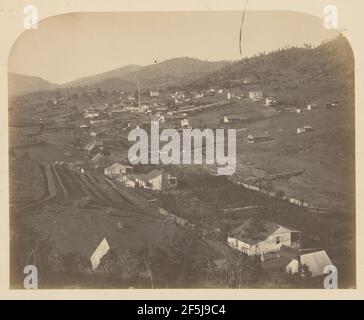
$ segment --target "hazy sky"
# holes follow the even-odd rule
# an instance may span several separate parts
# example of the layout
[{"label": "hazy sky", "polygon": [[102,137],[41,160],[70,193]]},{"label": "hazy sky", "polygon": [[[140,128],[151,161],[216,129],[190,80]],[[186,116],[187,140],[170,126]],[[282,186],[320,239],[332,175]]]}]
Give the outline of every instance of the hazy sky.
[{"label": "hazy sky", "polygon": [[[169,12],[164,13],[82,13],[62,15],[49,18],[39,23],[38,29],[25,31],[15,43],[9,57],[9,71],[23,74],[39,76],[54,83],[63,83],[77,78],[102,72],[130,64],[146,65],[176,57],[188,56],[206,60],[235,60],[240,58],[239,49],[239,32],[242,12]],[[290,12],[248,12],[245,17],[243,40],[243,56],[250,56],[261,51],[267,51],[288,45],[301,45],[305,43],[318,44],[323,40],[334,37],[335,33],[324,29],[321,19],[305,14]]]}]

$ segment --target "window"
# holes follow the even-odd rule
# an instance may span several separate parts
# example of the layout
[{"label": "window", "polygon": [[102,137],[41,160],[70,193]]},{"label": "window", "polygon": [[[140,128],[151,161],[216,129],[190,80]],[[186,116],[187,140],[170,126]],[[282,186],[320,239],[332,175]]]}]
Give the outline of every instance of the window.
[{"label": "window", "polygon": [[177,179],[174,177],[170,177],[169,180],[169,184],[172,186],[176,186],[177,184]]},{"label": "window", "polygon": [[281,243],[281,241],[280,236],[276,236],[276,243],[277,245]]},{"label": "window", "polygon": [[291,235],[291,242],[297,242],[299,239],[299,233],[297,232],[292,232]]}]

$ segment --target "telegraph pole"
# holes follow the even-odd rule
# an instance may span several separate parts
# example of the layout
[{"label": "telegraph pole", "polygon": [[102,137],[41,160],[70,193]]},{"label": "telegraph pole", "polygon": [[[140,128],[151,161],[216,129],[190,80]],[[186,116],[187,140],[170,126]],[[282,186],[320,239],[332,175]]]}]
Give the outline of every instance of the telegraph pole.
[{"label": "telegraph pole", "polygon": [[138,103],[139,111],[141,106],[140,103],[140,88],[139,79],[138,81]]}]

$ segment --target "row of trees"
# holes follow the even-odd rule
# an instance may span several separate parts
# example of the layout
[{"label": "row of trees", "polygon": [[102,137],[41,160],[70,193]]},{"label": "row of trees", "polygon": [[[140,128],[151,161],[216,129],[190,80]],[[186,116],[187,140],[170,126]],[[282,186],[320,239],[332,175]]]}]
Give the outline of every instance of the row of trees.
[{"label": "row of trees", "polygon": [[259,257],[250,257],[244,254],[240,257],[236,259],[227,259],[224,268],[218,270],[213,261],[214,257],[208,257],[207,253],[202,251],[202,245],[198,236],[189,232],[182,236],[166,239],[164,247],[159,247],[154,250],[145,248],[133,251],[126,254],[120,254],[116,250],[112,250],[104,258],[97,272],[111,274],[118,278],[127,277],[134,283],[146,288],[191,288],[214,287],[223,287],[238,288],[255,286],[260,282],[262,275]]},{"label": "row of trees", "polygon": [[[89,258],[76,253],[61,254],[56,251],[52,242],[39,236],[34,230],[21,225],[21,233],[12,233],[11,242],[11,287],[16,288],[22,288],[24,277],[24,267],[28,265],[35,265],[38,270],[38,288],[52,288],[70,286],[75,286],[83,288],[126,288],[130,287],[147,288],[245,288],[264,287],[267,281],[267,274],[262,270],[260,256],[252,257],[242,253],[239,257],[226,256],[219,268],[215,264],[217,257],[212,254],[197,234],[190,232],[177,236],[167,236],[164,242],[165,246],[152,249],[145,247],[121,253],[117,248],[112,248],[102,259],[96,272],[92,272]],[[305,287],[310,276],[309,270],[303,268],[300,274],[286,278],[284,286],[292,287]],[[302,273],[306,277],[301,277]]]}]

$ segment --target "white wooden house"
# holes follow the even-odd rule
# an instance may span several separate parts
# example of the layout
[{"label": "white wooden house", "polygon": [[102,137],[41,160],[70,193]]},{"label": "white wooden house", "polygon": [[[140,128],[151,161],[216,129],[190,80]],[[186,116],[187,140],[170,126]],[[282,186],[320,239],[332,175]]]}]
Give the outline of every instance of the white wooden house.
[{"label": "white wooden house", "polygon": [[150,97],[159,97],[159,91],[155,90],[150,90]]},{"label": "white wooden house", "polygon": [[230,232],[228,238],[228,244],[235,249],[236,249],[249,255],[263,255],[266,253],[279,251],[282,245],[289,247],[299,247],[300,231],[290,228],[284,227],[275,223],[257,220],[252,218],[250,218],[241,225]]},{"label": "white wooden house", "polygon": [[250,91],[249,94],[249,99],[254,101],[258,101],[262,99],[263,98],[263,94],[262,91]]},{"label": "white wooden house", "polygon": [[265,142],[273,140],[273,138],[272,137],[268,135],[260,136],[254,136],[251,134],[250,133],[247,137],[247,143],[256,143]]},{"label": "white wooden house", "polygon": [[190,128],[189,124],[189,120],[187,119],[181,119],[180,123],[180,127],[183,129],[187,129]]},{"label": "white wooden house", "polygon": [[115,177],[126,174],[133,174],[133,167],[125,165],[119,164],[120,163],[115,163],[110,166],[105,168],[104,170],[104,174],[111,177]]},{"label": "white wooden house", "polygon": [[90,119],[94,118],[99,117],[99,111],[98,111],[94,109],[85,109],[85,110],[84,114],[85,118],[92,118]]},{"label": "white wooden house", "polygon": [[134,177],[135,176],[127,175],[123,175],[117,178],[117,180],[123,184],[123,185],[127,187],[134,188],[136,185],[136,181]]},{"label": "white wooden house", "polygon": [[92,143],[87,144],[84,148],[87,152],[89,154],[93,153],[93,152],[97,151],[96,145]]},{"label": "white wooden house", "polygon": [[135,175],[135,179],[136,185],[147,189],[158,190],[162,190],[163,175],[161,170],[152,170],[152,171],[146,174]]}]

